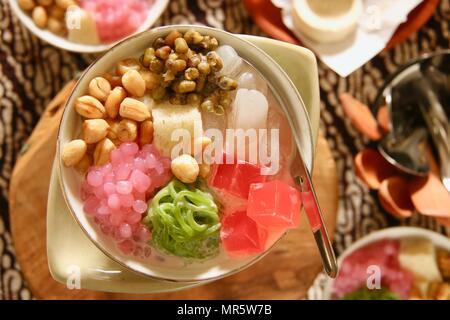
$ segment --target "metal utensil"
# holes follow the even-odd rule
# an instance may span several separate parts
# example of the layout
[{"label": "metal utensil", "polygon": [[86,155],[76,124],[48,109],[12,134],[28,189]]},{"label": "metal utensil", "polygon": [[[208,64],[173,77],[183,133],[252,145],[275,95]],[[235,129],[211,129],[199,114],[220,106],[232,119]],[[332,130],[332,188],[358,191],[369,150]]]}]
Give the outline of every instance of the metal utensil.
[{"label": "metal utensil", "polygon": [[[430,137],[437,151],[439,158],[441,179],[446,188],[450,192],[450,126],[445,109],[450,93],[450,71],[449,67],[450,59],[450,52],[445,52],[424,57],[406,66],[395,74],[386,84],[381,95],[389,110],[391,123],[392,131],[383,138],[378,147],[382,155],[392,164],[401,170],[407,173],[420,176],[428,174],[430,168],[428,162],[423,153],[427,138]],[[379,96],[377,106],[381,105]]]},{"label": "metal utensil", "polygon": [[[291,165],[290,170],[292,176],[296,180],[298,188],[301,194],[303,206],[308,218],[316,242],[321,256],[323,266],[326,273],[333,278],[337,276],[338,269],[335,255],[328,234],[314,188],[307,168],[298,146],[297,145],[295,158]],[[264,78],[260,72],[250,63],[246,60],[242,59],[245,64],[263,79]],[[295,124],[290,122],[292,132],[299,131]],[[291,116],[289,110],[285,110],[283,106],[281,106],[288,118]],[[270,82],[265,79],[267,83]]]},{"label": "metal utensil", "polygon": [[338,269],[335,255],[331,244],[317,197],[310,176],[299,151],[300,150],[296,150],[296,156],[291,165],[290,171],[296,182],[301,194],[303,206],[307,216],[317,245],[320,253],[324,269],[328,276],[335,278],[337,275]]}]

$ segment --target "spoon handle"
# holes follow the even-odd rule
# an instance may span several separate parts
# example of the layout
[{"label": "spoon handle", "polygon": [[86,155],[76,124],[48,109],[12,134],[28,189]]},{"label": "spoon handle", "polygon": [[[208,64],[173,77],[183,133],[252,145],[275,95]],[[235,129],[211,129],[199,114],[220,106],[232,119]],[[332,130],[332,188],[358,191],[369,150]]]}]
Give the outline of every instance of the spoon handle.
[{"label": "spoon handle", "polygon": [[338,270],[335,254],[331,244],[317,197],[308,172],[302,159],[296,159],[297,165],[300,163],[300,168],[296,168],[301,171],[296,173],[296,181],[301,190],[302,202],[310,224],[314,237],[320,253],[325,272],[332,278],[336,278]]}]

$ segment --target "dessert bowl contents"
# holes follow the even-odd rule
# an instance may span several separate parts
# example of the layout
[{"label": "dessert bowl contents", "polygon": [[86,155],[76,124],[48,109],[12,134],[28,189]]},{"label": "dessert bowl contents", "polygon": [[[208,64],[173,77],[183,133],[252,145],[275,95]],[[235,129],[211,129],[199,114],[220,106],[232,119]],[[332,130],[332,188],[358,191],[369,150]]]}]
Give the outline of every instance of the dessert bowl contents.
[{"label": "dessert bowl contents", "polygon": [[368,300],[427,299],[450,300],[450,286],[448,274],[449,269],[450,253],[442,248],[436,247],[429,239],[417,237],[407,237],[400,239],[387,239],[378,241],[362,247],[344,258],[339,275],[333,283],[333,296],[338,299],[357,300]]},{"label": "dessert bowl contents", "polygon": [[17,0],[20,8],[30,15],[35,25],[39,28],[46,29],[56,35],[67,39],[76,43],[94,45],[111,43],[124,38],[136,32],[146,20],[155,0],[125,0],[119,1],[97,0]]},{"label": "dessert bowl contents", "polygon": [[136,55],[121,57],[108,72],[94,76],[84,92],[74,100],[74,109],[83,120],[72,140],[60,146],[61,159],[66,171],[76,169],[82,182],[79,196],[83,203],[84,217],[93,222],[97,233],[107,237],[121,253],[131,261],[138,259],[146,264],[160,267],[205,264],[214,270],[220,262],[250,258],[263,253],[288,230],[298,226],[301,205],[300,196],[289,173],[289,166],[294,154],[294,143],[287,120],[265,79],[229,45],[222,45],[215,37],[190,29],[183,32],[173,30],[149,43],[147,48]]}]

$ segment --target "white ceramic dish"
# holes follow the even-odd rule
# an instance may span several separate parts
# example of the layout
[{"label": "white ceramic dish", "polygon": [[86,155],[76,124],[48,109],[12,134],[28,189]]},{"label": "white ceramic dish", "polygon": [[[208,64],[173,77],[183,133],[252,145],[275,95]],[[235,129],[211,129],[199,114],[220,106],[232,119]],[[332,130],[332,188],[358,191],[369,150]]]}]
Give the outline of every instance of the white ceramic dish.
[{"label": "white ceramic dish", "polygon": [[[374,232],[358,240],[345,250],[338,258],[338,264],[340,268],[344,260],[348,255],[365,246],[378,241],[386,239],[418,238],[424,238],[428,239],[437,247],[450,251],[450,239],[443,235],[436,232],[421,228],[413,227],[393,227]],[[332,298],[333,279],[327,278],[325,285],[323,299],[328,300]]]},{"label": "white ceramic dish", "polygon": [[[284,47],[284,54],[275,56],[289,71],[293,76],[293,80],[304,95],[307,108],[315,122],[312,126],[314,134],[311,134],[308,116],[298,95],[297,91],[287,77],[287,86],[292,88],[297,111],[305,123],[302,127],[303,144],[310,144],[305,155],[308,168],[312,168],[313,146],[312,140],[316,140],[318,127],[319,109],[319,100],[316,62],[313,54],[306,49],[263,38],[242,36],[247,39],[270,51]],[[201,270],[192,271],[181,268],[174,269],[168,278],[167,273],[167,267],[162,270],[155,270],[146,266],[140,261],[135,261],[120,254],[110,239],[98,237],[95,227],[86,218],[81,208],[81,204],[77,202],[77,179],[72,170],[63,170],[60,172],[69,176],[65,179],[72,179],[72,185],[67,188],[65,196],[69,204],[77,206],[72,212],[90,238],[96,240],[99,248],[111,258],[119,263],[120,267],[115,263],[118,274],[123,274],[129,268],[141,274],[162,279],[180,281],[202,281],[224,276],[248,266],[262,256],[238,261],[232,261],[227,265],[216,266],[212,268],[206,264]],[[55,278],[62,282],[64,278],[68,264],[68,259],[74,262],[74,256],[61,253],[60,247],[52,244],[63,239],[56,239],[54,233],[51,237],[50,229],[56,232],[55,227],[61,223],[55,221],[62,216],[54,217],[54,211],[62,211],[65,204],[61,204],[61,196],[52,183],[49,199],[48,238],[49,264],[52,273]],[[66,113],[62,121],[62,127],[67,129],[61,131],[59,139],[60,144],[68,140],[80,123],[78,116],[71,110],[73,101],[83,89],[75,89],[66,109]],[[94,75],[101,74],[104,70],[98,68],[91,67],[80,81],[78,88],[86,86],[89,79]],[[112,262],[94,248],[91,243],[89,251],[95,252],[98,259],[110,266]],[[124,54],[123,58],[127,56],[127,48],[122,47],[122,50],[115,52],[117,48],[112,49],[114,55]],[[58,230],[62,238],[72,246],[80,245],[79,241],[70,241]],[[92,276],[98,278],[98,267]],[[221,31],[213,30],[219,34],[219,40],[221,34],[227,34]],[[132,46],[136,50],[141,50],[138,44]],[[294,60],[299,69],[292,68]],[[102,290],[111,290],[111,288],[103,286]],[[251,46],[252,51],[259,50],[255,47]],[[155,32],[147,34],[155,37]],[[93,272],[93,267],[86,271]],[[152,43],[147,39],[144,43]],[[110,66],[102,66],[108,70]],[[131,40],[141,37],[141,34]],[[247,52],[247,55],[252,55],[252,52]],[[97,264],[88,262],[91,266]],[[233,39],[240,39],[232,35]],[[127,290],[121,287],[120,291]],[[72,226],[70,232],[74,232]],[[162,32],[167,29],[163,28]]]},{"label": "white ceramic dish", "polygon": [[[51,32],[46,29],[42,29],[36,26],[30,15],[19,7],[17,0],[9,0],[9,3],[14,13],[25,26],[29,30],[38,37],[56,47],[70,51],[84,53],[94,53],[106,51],[122,40],[109,43],[94,45],[76,43],[68,40],[67,38],[59,36]],[[169,0],[155,0],[150,10],[147,18],[144,22],[134,34],[136,34],[151,28],[167,7]]]}]

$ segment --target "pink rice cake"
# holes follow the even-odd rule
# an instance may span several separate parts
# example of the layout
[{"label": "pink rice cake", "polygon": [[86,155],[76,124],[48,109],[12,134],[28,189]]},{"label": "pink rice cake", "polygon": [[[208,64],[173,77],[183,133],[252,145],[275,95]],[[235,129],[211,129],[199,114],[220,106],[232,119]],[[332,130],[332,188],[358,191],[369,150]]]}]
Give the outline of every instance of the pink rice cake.
[{"label": "pink rice cake", "polygon": [[121,39],[136,32],[140,26],[144,23],[148,16],[149,11],[153,3],[153,0],[123,0],[119,1],[103,0],[81,0],[79,3],[81,7],[92,14],[96,23],[97,31],[102,42],[106,43],[116,41]]}]

